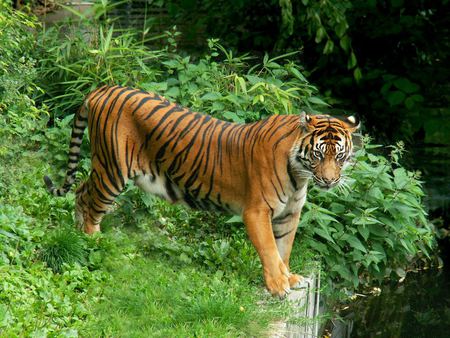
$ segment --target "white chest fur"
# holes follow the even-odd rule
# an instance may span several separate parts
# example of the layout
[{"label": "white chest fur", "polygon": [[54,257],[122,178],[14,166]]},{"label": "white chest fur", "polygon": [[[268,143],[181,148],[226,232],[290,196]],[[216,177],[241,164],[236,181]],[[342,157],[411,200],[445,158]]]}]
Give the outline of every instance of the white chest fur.
[{"label": "white chest fur", "polygon": [[293,213],[297,212],[301,210],[306,200],[307,186],[307,181],[305,184],[290,196],[285,204],[279,204],[274,211],[273,218],[279,218],[279,217],[289,213]]},{"label": "white chest fur", "polygon": [[178,188],[171,185],[171,190],[172,188],[174,194],[170,195],[168,191],[168,184],[164,177],[148,175],[138,175],[135,179],[135,184],[144,191],[151,194],[155,195],[171,202],[175,202],[181,197],[181,193]]}]

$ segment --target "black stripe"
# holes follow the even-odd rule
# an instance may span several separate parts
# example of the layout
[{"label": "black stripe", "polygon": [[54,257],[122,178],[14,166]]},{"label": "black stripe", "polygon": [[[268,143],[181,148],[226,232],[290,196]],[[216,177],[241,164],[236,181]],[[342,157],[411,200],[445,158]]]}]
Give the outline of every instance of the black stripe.
[{"label": "black stripe", "polygon": [[292,213],[288,213],[288,214],[282,216],[278,216],[272,219],[272,224],[280,224],[285,223],[292,217]]},{"label": "black stripe", "polygon": [[264,200],[269,207],[270,208],[271,216],[271,218],[274,212],[273,208],[271,206],[265,196],[264,191],[263,189],[261,192],[261,194]]},{"label": "black stripe", "polygon": [[297,182],[296,181],[293,175],[291,166],[288,160],[287,169],[288,175],[291,183],[294,188],[295,191],[298,190]]},{"label": "black stripe", "polygon": [[286,202],[288,201],[283,201],[283,200],[278,191],[275,185],[272,180],[271,178],[270,182],[273,188],[274,189],[278,199],[284,204],[288,203]]},{"label": "black stripe", "polygon": [[146,116],[143,120],[145,121],[149,119],[152,116],[158,111],[163,108],[168,107],[170,104],[171,103],[167,101],[163,101],[153,108]]},{"label": "black stripe", "polygon": [[164,124],[167,119],[171,116],[173,112],[179,112],[184,110],[179,106],[175,106],[170,109],[164,113],[164,114],[159,120],[158,124],[152,128],[152,129],[146,137],[145,141],[141,147],[141,149],[144,147],[148,147],[148,144],[153,135],[158,129],[162,125]]},{"label": "black stripe", "polygon": [[168,195],[172,202],[176,202],[178,198],[177,197],[174,190],[169,178],[166,173],[165,177],[166,181],[165,182],[165,188]]},{"label": "black stripe", "polygon": [[275,239],[280,239],[286,236],[291,233],[295,230],[295,228],[288,231],[289,232],[284,233],[281,235],[276,235],[274,234]]}]

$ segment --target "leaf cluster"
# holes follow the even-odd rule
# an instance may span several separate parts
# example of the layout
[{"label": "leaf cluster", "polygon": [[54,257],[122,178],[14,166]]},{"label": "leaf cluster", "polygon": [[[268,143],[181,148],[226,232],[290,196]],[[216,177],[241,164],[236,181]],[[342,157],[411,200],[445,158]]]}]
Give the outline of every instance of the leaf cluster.
[{"label": "leaf cluster", "polygon": [[330,278],[338,278],[351,288],[367,285],[375,281],[379,282],[387,278],[400,279],[405,277],[405,271],[422,267],[426,265],[435,247],[434,230],[427,217],[422,201],[424,195],[418,173],[409,171],[398,165],[403,145],[400,144],[392,148],[390,159],[369,151],[377,146],[368,144],[355,153],[355,162],[346,172],[346,184],[336,191],[326,192],[316,188],[312,188],[301,219],[299,232],[305,237],[305,241],[315,250],[322,255],[326,272]]}]

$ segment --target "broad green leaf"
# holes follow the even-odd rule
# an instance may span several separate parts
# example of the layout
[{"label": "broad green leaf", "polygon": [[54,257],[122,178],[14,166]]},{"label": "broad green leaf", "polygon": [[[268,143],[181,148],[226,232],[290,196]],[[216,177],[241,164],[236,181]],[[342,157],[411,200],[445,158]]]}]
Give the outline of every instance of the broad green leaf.
[{"label": "broad green leaf", "polygon": [[314,96],[310,97],[307,100],[311,103],[318,105],[329,106],[326,102],[319,98]]},{"label": "broad green leaf", "polygon": [[219,101],[214,101],[212,105],[211,112],[214,112],[219,111],[219,112],[224,110],[225,107],[223,103]]},{"label": "broad green leaf", "polygon": [[265,80],[260,77],[253,75],[245,75],[246,79],[247,78],[251,85],[255,85],[257,83],[265,82]]},{"label": "broad green leaf", "polygon": [[226,223],[243,223],[242,217],[238,215],[235,215],[233,216],[226,221]]},{"label": "broad green leaf", "polygon": [[369,190],[368,195],[376,199],[377,200],[383,200],[384,198],[384,196],[382,192],[379,187],[375,186]]},{"label": "broad green leaf", "polygon": [[348,234],[346,237],[345,241],[346,241],[354,248],[363,252],[367,252],[367,250],[361,242],[356,236]]},{"label": "broad green leaf", "polygon": [[404,168],[398,168],[394,170],[394,182],[398,190],[399,189],[403,189],[409,184],[410,180],[410,178],[408,177],[406,172]]},{"label": "broad green leaf", "polygon": [[396,79],[393,83],[395,87],[408,94],[411,94],[416,92],[419,90],[419,86],[408,79],[406,78],[398,78],[400,79]]},{"label": "broad green leaf", "polygon": [[423,96],[419,94],[411,94],[405,101],[405,106],[409,109],[410,109],[418,104],[422,103],[425,100]]},{"label": "broad green leaf", "polygon": [[206,101],[212,101],[219,100],[223,97],[222,96],[220,93],[214,92],[204,94],[201,98],[201,100]]},{"label": "broad green leaf", "polygon": [[325,244],[315,240],[312,239],[307,241],[307,244],[321,254],[328,254],[329,250],[328,249],[328,245]]},{"label": "broad green leaf", "polygon": [[362,73],[360,68],[358,67],[356,67],[353,72],[353,75],[357,83],[358,82],[362,79]]},{"label": "broad green leaf", "polygon": [[[346,35],[340,39],[340,45],[342,49],[346,52],[348,52],[350,49],[351,39]],[[351,66],[350,68],[352,68]]]},{"label": "broad green leaf", "polygon": [[170,60],[166,61],[162,61],[162,64],[166,65],[169,68],[178,68],[179,65],[180,67],[180,62],[176,60]]},{"label": "broad green leaf", "polygon": [[313,231],[317,234],[322,237],[328,241],[335,243],[332,237],[330,235],[326,230],[322,228],[317,228],[316,226]]},{"label": "broad green leaf", "polygon": [[323,54],[327,55],[328,54],[332,53],[334,48],[334,43],[330,38],[326,43],[323,50]]},{"label": "broad green leaf", "polygon": [[[379,224],[372,224],[368,227],[371,233],[380,237],[384,238],[387,234],[386,230]],[[378,219],[377,222],[379,222]]]},{"label": "broad green leaf", "polygon": [[355,56],[354,52],[351,52],[350,56],[348,60],[347,68],[349,69],[353,69],[357,64],[356,54]]},{"label": "broad green leaf", "polygon": [[335,30],[336,34],[339,38],[342,38],[346,31],[348,27],[348,25],[346,21],[342,21],[336,26]]},{"label": "broad green leaf", "polygon": [[240,117],[234,112],[227,111],[222,114],[225,119],[233,122],[240,123],[244,123],[245,121],[244,119]]},{"label": "broad green leaf", "polygon": [[307,82],[306,78],[302,75],[300,71],[294,67],[291,67],[289,68],[291,72],[292,72],[294,76],[298,78],[300,80],[304,82]]},{"label": "broad green leaf", "polygon": [[337,272],[340,276],[346,280],[350,280],[352,279],[352,275],[349,269],[348,270],[345,266],[339,265],[332,265],[332,266],[331,270]]},{"label": "broad green leaf", "polygon": [[405,93],[401,91],[389,91],[386,97],[388,102],[391,106],[395,106],[400,104],[403,103],[406,97]]},{"label": "broad green leaf", "polygon": [[331,210],[334,214],[340,214],[344,213],[346,209],[345,205],[344,205],[340,203],[333,202],[330,206]]},{"label": "broad green leaf", "polygon": [[322,25],[316,32],[315,41],[316,43],[320,43],[324,37],[326,33],[326,32]]},{"label": "broad green leaf", "polygon": [[366,241],[369,237],[370,233],[370,231],[368,227],[364,225],[358,225],[358,227],[357,227],[359,232]]},{"label": "broad green leaf", "polygon": [[179,87],[171,87],[169,90],[164,93],[164,95],[169,97],[173,99],[177,99],[180,94],[180,92]]},{"label": "broad green leaf", "polygon": [[168,87],[167,84],[167,82],[151,82],[147,83],[143,83],[139,86],[142,88],[147,91],[160,93],[166,91]]},{"label": "broad green leaf", "polygon": [[[236,76],[235,80],[236,80],[240,87],[241,91],[245,94],[247,94],[247,90],[246,83],[244,79],[244,78],[237,76]],[[237,86],[236,87],[237,89]]]}]

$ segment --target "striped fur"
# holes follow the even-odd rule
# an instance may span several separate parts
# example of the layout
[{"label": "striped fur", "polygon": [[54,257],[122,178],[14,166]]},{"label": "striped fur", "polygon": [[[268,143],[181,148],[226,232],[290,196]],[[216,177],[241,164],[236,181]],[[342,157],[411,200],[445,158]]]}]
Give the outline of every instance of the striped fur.
[{"label": "striped fur", "polygon": [[179,202],[193,208],[222,211],[242,215],[250,238],[262,261],[266,286],[272,294],[283,296],[300,281],[301,277],[289,272],[289,258],[301,210],[306,199],[307,185],[310,176],[320,185],[328,188],[340,182],[340,170],[352,152],[351,134],[357,127],[353,117],[343,121],[327,116],[289,115],[275,116],[250,124],[236,124],[222,121],[203,114],[196,113],[172,103],[160,96],[129,88],[105,86],[94,91],[87,98],[75,118],[70,147],[68,168],[65,182],[61,188],[55,188],[49,177],[43,178],[51,194],[58,196],[66,194],[74,183],[84,129],[88,127],[90,137],[92,166],[89,179],[77,189],[76,213],[78,221],[87,233],[92,233],[100,230],[99,225],[103,216],[131,178],[145,191],[155,194],[173,203]]}]

